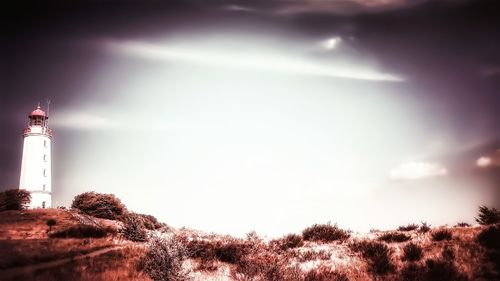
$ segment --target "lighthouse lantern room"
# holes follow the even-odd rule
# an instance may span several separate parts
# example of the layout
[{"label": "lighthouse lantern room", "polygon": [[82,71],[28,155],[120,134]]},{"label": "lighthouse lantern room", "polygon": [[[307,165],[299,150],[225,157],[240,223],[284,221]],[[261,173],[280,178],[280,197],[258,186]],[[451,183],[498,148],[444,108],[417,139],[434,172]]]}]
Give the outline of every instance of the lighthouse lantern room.
[{"label": "lighthouse lantern room", "polygon": [[48,115],[41,108],[39,104],[38,107],[28,116],[29,120],[28,126],[23,130],[23,149],[20,182],[19,188],[27,190],[31,193],[31,199],[30,208],[51,208],[51,145],[52,133],[48,126]]}]

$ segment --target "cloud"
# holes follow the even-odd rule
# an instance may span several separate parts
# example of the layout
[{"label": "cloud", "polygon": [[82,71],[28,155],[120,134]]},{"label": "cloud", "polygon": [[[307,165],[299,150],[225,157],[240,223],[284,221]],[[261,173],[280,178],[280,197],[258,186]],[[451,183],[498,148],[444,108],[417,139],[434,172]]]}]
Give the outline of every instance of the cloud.
[{"label": "cloud", "polygon": [[[181,62],[205,65],[215,67],[259,71],[318,76],[323,76],[352,79],[379,81],[403,81],[403,79],[395,75],[378,71],[373,67],[353,63],[327,62],[313,59],[301,54],[294,54],[283,52],[283,50],[269,51],[264,50],[254,51],[244,51],[233,48],[204,48],[203,44],[194,44],[181,46],[177,46],[172,44],[155,44],[138,41],[109,41],[106,45],[111,51],[155,61],[176,62]],[[329,45],[334,47],[331,41]]]},{"label": "cloud", "polygon": [[322,47],[326,50],[332,50],[338,47],[338,46],[342,41],[343,40],[339,37],[333,37],[325,40],[321,42]]},{"label": "cloud", "polygon": [[425,0],[349,0],[345,1],[331,0],[305,0],[301,1],[295,1],[277,2],[274,8],[274,14],[289,15],[311,13],[334,14],[357,14],[378,11],[390,10],[410,7],[425,2]]},{"label": "cloud", "polygon": [[253,8],[247,7],[248,6],[238,5],[233,4],[231,5],[224,6],[224,9],[229,11],[246,12],[253,12],[257,11]]},{"label": "cloud", "polygon": [[481,156],[483,157],[478,158],[476,162],[476,165],[480,167],[486,167],[491,165],[492,163],[492,159],[489,157]]},{"label": "cloud", "polygon": [[438,163],[420,162],[408,162],[400,165],[391,170],[390,174],[390,178],[394,180],[413,180],[431,177],[439,176],[443,176],[448,173],[447,169],[442,165]]},{"label": "cloud", "polygon": [[119,123],[109,118],[89,113],[83,112],[63,112],[52,114],[50,126],[57,128],[63,128],[81,130],[98,130],[115,129],[120,127]]},{"label": "cloud", "polygon": [[476,166],[482,168],[492,167],[496,167],[500,166],[500,149],[497,149],[497,150],[485,156],[483,156],[479,157],[476,161]]}]

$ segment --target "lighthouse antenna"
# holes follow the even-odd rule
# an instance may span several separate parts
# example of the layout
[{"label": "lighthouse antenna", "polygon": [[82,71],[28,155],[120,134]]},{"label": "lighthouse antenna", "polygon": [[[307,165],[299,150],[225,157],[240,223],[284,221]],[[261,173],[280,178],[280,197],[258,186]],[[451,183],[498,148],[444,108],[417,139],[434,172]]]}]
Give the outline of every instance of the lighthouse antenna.
[{"label": "lighthouse antenna", "polygon": [[50,101],[51,103],[50,99],[47,99],[47,117],[45,121],[45,127],[48,127],[49,118],[50,106]]}]

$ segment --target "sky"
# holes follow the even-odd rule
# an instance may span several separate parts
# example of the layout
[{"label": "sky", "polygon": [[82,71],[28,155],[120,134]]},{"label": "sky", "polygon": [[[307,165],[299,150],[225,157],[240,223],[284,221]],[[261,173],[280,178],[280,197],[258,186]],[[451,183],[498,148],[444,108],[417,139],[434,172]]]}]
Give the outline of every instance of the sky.
[{"label": "sky", "polygon": [[360,232],[425,221],[434,225],[453,224],[462,221],[473,223],[479,204],[500,208],[500,28],[500,5],[496,1],[410,0],[348,0],[246,1],[242,0],[140,1],[111,1],[37,2],[26,1],[2,7],[0,47],[0,110],[3,119],[0,143],[0,189],[18,188],[22,149],[22,133],[30,111],[50,98],[50,125],[53,130],[53,205],[70,207],[73,196],[88,191],[116,194],[131,211],[152,214],[169,225],[240,236],[251,231],[271,237],[299,231],[314,223],[336,222],[340,227]]}]

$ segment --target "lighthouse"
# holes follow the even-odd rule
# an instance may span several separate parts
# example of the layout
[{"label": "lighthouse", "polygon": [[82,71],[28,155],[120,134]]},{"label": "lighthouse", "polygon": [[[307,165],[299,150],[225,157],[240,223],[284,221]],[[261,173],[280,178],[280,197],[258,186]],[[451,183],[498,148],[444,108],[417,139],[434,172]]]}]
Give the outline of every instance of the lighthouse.
[{"label": "lighthouse", "polygon": [[21,171],[19,188],[27,190],[31,193],[31,202],[28,208],[51,208],[51,145],[52,133],[48,126],[48,114],[39,106],[28,115],[29,120],[28,125],[23,132],[23,147]]}]

